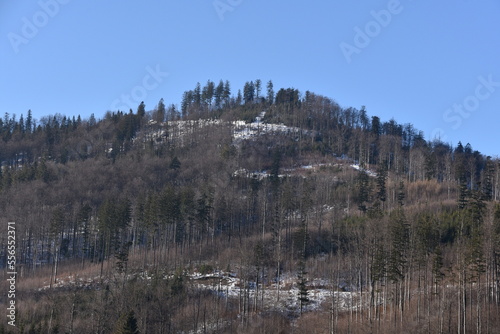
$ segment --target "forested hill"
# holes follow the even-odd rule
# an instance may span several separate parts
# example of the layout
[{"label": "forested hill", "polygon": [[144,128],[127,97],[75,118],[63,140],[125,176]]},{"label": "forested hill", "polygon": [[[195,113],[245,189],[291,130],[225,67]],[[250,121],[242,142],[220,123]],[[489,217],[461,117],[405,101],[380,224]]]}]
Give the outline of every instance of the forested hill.
[{"label": "forested hill", "polygon": [[[207,174],[211,169],[205,162],[223,153],[226,160],[218,162],[224,164],[229,161],[241,168],[260,171],[270,168],[276,151],[290,167],[297,166],[305,156],[326,157],[341,157],[373,169],[385,169],[399,179],[409,181],[435,180],[439,182],[455,183],[469,190],[480,190],[487,199],[498,198],[498,185],[494,184],[499,163],[472,149],[470,144],[454,147],[440,141],[426,142],[423,133],[409,124],[399,124],[392,119],[383,123],[377,115],[369,117],[365,108],[342,108],[332,99],[307,91],[303,94],[294,88],[280,89],[275,95],[272,82],[268,81],[264,95],[261,80],[247,82],[242,91],[232,96],[229,81],[217,83],[209,81],[202,88],[198,82],[194,90],[184,92],[180,111],[173,105],[166,106],[163,99],[148,113],[143,102],[136,110],[107,112],[99,121],[93,115],[84,121],[79,117],[68,117],[58,114],[44,117],[38,121],[32,119],[31,111],[17,119],[5,112],[4,120],[0,119],[0,159],[2,166],[0,188],[5,194],[10,188],[41,180],[45,188],[65,180],[62,173],[84,166],[121,162],[133,160],[128,173],[144,179],[153,177],[154,171],[145,173],[144,166],[157,160],[166,163],[175,157],[176,162],[185,161],[180,172],[174,172],[178,183],[181,172],[181,182],[196,186],[196,179],[189,176],[202,165]],[[265,124],[281,124],[300,131],[293,134],[265,138],[267,149],[262,151],[261,139],[247,142],[242,146],[234,141],[234,133],[238,121],[253,122],[262,111],[264,116],[261,122]],[[147,189],[161,188],[172,180],[167,172],[159,183],[147,184]],[[192,155],[199,149],[203,149],[204,155]],[[133,165],[143,166],[134,171]],[[119,179],[125,180],[122,175],[115,175]],[[229,160],[228,153],[234,154]]]},{"label": "forested hill", "polygon": [[[365,108],[342,108],[331,98],[291,88],[274,90],[272,82],[250,81],[239,91],[233,92],[228,81],[210,82],[183,93],[180,109],[161,100],[149,111],[142,102],[136,110],[107,112],[102,118],[69,117],[57,114],[34,120],[30,112],[17,118],[6,113],[0,124],[0,206],[4,237],[8,220],[17,222],[17,265],[24,292],[51,286],[35,295],[20,295],[27,301],[18,314],[27,326],[40,326],[44,332],[55,326],[70,326],[76,332],[111,332],[114,323],[131,316],[142,332],[186,332],[217,323],[216,332],[252,332],[235,319],[250,319],[252,314],[260,314],[259,325],[287,330],[292,326],[324,326],[326,332],[362,332],[375,326],[384,334],[427,325],[431,333],[444,326],[466,331],[480,325],[500,327],[500,161],[483,155],[468,144],[454,147],[439,141],[425,141],[423,133],[410,125],[369,115]],[[252,285],[255,298],[240,296],[236,303],[228,292],[226,302],[190,283],[189,276],[206,270],[236,272],[241,288]],[[300,309],[265,302],[264,289],[275,291],[298,288]],[[77,284],[66,286],[72,293],[54,288],[63,269],[93,282],[83,288]],[[334,296],[323,305],[308,293],[316,279]],[[164,285],[139,284],[133,277],[152,273],[163,278]],[[199,305],[215,305],[218,311],[202,317],[188,306],[196,299]],[[7,239],[1,238],[0,267],[7,264]],[[350,293],[351,308],[340,306],[339,290]],[[103,295],[103,286],[114,294]]]}]

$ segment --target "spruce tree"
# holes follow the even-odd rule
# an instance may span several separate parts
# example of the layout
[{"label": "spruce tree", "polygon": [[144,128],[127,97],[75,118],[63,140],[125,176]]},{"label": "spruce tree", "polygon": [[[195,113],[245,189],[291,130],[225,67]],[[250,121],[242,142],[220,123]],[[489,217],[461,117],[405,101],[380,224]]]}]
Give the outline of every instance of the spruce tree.
[{"label": "spruce tree", "polygon": [[31,133],[32,132],[33,122],[32,113],[31,108],[29,111],[28,109],[28,114],[25,123],[25,129],[27,133]]},{"label": "spruce tree", "polygon": [[117,334],[138,334],[140,333],[138,329],[137,320],[133,311],[131,311],[121,316],[117,323],[116,330],[112,333]]},{"label": "spruce tree", "polygon": [[241,105],[242,101],[242,97],[241,90],[238,90],[236,101],[236,105]]},{"label": "spruce tree", "polygon": [[49,171],[46,164],[46,159],[44,158],[42,158],[40,162],[37,166],[36,175],[36,179],[41,180],[44,182],[48,182],[50,177]]},{"label": "spruce tree", "polygon": [[492,200],[493,196],[493,187],[494,177],[495,167],[492,161],[490,156],[486,157],[486,162],[484,170],[483,185],[483,194],[484,200],[488,201]]},{"label": "spruce tree", "polygon": [[229,81],[227,80],[226,79],[224,86],[223,95],[223,99],[224,103],[226,106],[229,105],[230,98],[231,94],[231,90]]},{"label": "spruce tree", "polygon": [[272,105],[274,102],[274,93],[273,84],[271,80],[269,80],[269,82],[267,84],[267,100],[268,104]]},{"label": "spruce tree", "polygon": [[183,94],[182,100],[181,103],[181,115],[183,119],[185,119],[188,113],[188,109],[190,106],[192,102],[193,98],[193,92],[191,91],[185,91]]},{"label": "spruce tree", "polygon": [[357,187],[357,201],[359,210],[365,213],[367,210],[366,204],[369,200],[369,177],[367,173],[363,170],[358,174]]},{"label": "spruce tree", "polygon": [[194,94],[194,103],[195,103],[197,107],[201,106],[201,99],[202,101],[201,92],[201,87],[199,82],[198,82],[193,92]]},{"label": "spruce tree", "polygon": [[469,192],[469,190],[467,186],[467,182],[465,176],[461,176],[459,180],[459,188],[458,207],[460,209],[464,209],[466,206],[468,202]]},{"label": "spruce tree", "polygon": [[259,79],[258,78],[255,82],[255,97],[258,101],[259,100],[261,88],[261,80]]},{"label": "spruce tree", "polygon": [[397,198],[399,206],[401,207],[404,205],[405,193],[404,185],[404,181],[400,181]]},{"label": "spruce tree", "polygon": [[21,113],[20,119],[18,123],[18,129],[21,134],[24,134],[26,130],[25,129],[25,124],[24,117]]},{"label": "spruce tree", "polygon": [[156,108],[155,120],[159,122],[163,122],[165,119],[166,113],[166,109],[163,98],[161,98]]},{"label": "spruce tree", "polygon": [[177,157],[176,155],[172,160],[169,166],[170,169],[172,169],[176,170],[180,168],[181,167],[181,163]]},{"label": "spruce tree", "polygon": [[146,113],[145,108],[145,104],[143,100],[139,105],[137,109],[137,115],[142,118],[145,114]]},{"label": "spruce tree", "polygon": [[377,172],[377,197],[381,202],[385,202],[387,195],[386,190],[387,168],[385,163],[381,163],[383,164],[380,164]]},{"label": "spruce tree", "polygon": [[223,100],[224,92],[224,84],[222,80],[220,80],[220,81],[216,88],[215,89],[214,94],[214,98],[215,108],[220,108]]},{"label": "spruce tree", "polygon": [[398,209],[393,213],[391,214],[390,221],[391,250],[389,255],[388,268],[388,276],[393,282],[397,282],[403,279],[407,261],[407,252],[409,244],[409,228],[403,209]]},{"label": "spruce tree", "polygon": [[300,259],[298,266],[298,297],[300,308],[300,312],[302,315],[303,309],[310,301],[309,297],[309,293],[306,285],[307,281],[306,277],[307,273],[305,270],[305,261],[304,259]]},{"label": "spruce tree", "polygon": [[206,85],[203,87],[202,92],[202,98],[203,104],[211,106],[213,97],[214,95],[215,87],[214,82],[213,82],[210,80],[208,80]]},{"label": "spruce tree", "polygon": [[247,104],[248,104],[254,101],[255,93],[255,87],[253,81],[245,82],[243,95],[244,103]]}]

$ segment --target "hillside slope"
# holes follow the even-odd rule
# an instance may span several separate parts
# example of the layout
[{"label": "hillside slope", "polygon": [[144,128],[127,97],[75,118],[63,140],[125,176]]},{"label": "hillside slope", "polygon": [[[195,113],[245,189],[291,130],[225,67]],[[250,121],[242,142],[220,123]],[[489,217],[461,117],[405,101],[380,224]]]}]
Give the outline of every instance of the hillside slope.
[{"label": "hillside slope", "polygon": [[329,98],[288,88],[280,90],[272,100],[252,98],[197,99],[194,91],[186,92],[180,113],[174,106],[166,107],[162,101],[148,113],[141,104],[136,112],[108,112],[102,120],[50,116],[33,125],[8,120],[2,124],[0,147],[0,209],[3,213],[0,265],[4,268],[2,286],[5,296],[0,303],[7,308],[9,250],[8,221],[15,222],[16,320],[22,332],[49,332],[108,333],[124,325],[124,318],[134,319],[141,333],[366,332],[394,333],[419,331],[425,327],[428,332],[487,331],[500,326],[500,212],[499,161],[473,150],[471,145],[453,147],[443,142],[426,142],[422,134],[411,126],[367,116],[365,109],[342,108]]}]

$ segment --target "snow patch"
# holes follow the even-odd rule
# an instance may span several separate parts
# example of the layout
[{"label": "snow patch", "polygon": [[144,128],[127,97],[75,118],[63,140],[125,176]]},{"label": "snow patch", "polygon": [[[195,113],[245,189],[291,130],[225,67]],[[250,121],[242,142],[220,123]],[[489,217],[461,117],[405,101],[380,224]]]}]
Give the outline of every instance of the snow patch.
[{"label": "snow patch", "polygon": [[363,168],[360,165],[356,164],[352,164],[349,166],[359,171],[363,171],[367,173],[370,177],[377,177],[377,173],[371,170]]}]

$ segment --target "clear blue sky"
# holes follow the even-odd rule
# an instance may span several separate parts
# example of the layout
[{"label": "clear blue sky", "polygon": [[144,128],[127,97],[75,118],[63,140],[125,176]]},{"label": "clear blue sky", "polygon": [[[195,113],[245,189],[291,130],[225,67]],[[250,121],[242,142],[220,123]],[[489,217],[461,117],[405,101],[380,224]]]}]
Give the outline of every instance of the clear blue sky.
[{"label": "clear blue sky", "polygon": [[[230,80],[234,94],[247,81],[260,79],[264,82],[273,80],[275,88],[294,87],[303,92],[307,90],[333,98],[342,106],[359,108],[365,104],[369,115],[379,115],[384,122],[394,117],[400,123],[411,123],[424,132],[427,139],[438,132],[442,139],[455,145],[460,140],[489,155],[500,155],[500,26],[500,0],[418,1],[414,0],[352,1],[185,0],[179,1],[99,1],[55,0],[23,1],[5,0],[0,3],[0,113],[21,115],[32,109],[35,118],[57,113],[87,117],[92,113],[101,118],[107,110],[118,108],[128,111],[129,104],[135,110],[138,102],[133,97],[144,99],[148,110],[153,108],[162,97],[167,104],[179,104],[183,91],[194,88],[196,82]],[[132,100],[123,99],[128,94]]]}]

